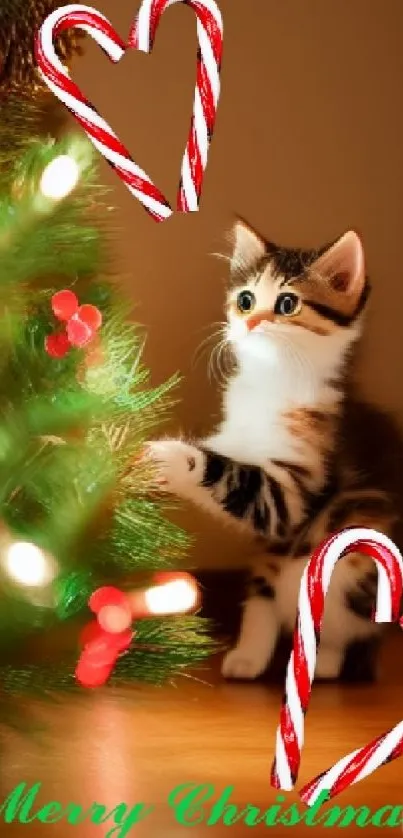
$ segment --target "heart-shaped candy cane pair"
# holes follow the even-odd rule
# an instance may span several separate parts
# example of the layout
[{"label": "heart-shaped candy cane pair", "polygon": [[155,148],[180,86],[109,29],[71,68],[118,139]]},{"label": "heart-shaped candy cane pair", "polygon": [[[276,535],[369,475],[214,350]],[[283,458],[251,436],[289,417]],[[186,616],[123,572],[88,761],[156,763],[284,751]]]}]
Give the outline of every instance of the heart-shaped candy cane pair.
[{"label": "heart-shaped candy cane pair", "polygon": [[114,169],[133,195],[137,198],[156,221],[162,221],[171,216],[172,210],[168,201],[143,170],[137,165],[111,128],[70,78],[67,70],[55,54],[54,39],[67,28],[78,27],[90,34],[114,63],[118,63],[129,47],[151,53],[158,24],[165,9],[179,2],[184,2],[196,12],[198,45],[196,85],[190,130],[181,168],[181,177],[177,199],[177,211],[186,212],[198,210],[209,147],[214,128],[220,91],[220,73],[223,39],[223,27],[221,14],[215,0],[143,0],[126,44],[119,36],[108,19],[94,8],[79,4],[73,4],[57,9],[47,17],[36,37],[36,59],[42,79],[54,94],[69,108],[92,142]]},{"label": "heart-shaped candy cane pair", "polygon": [[[300,589],[297,620],[292,651],[287,670],[285,693],[277,732],[275,760],[273,764],[271,782],[274,787],[284,790],[292,790],[297,778],[304,739],[304,717],[309,704],[326,595],[333,570],[337,562],[348,553],[357,552],[371,556],[375,561],[378,571],[377,603],[374,618],[376,623],[399,622],[403,629],[403,619],[399,619],[403,582],[403,559],[395,544],[385,535],[367,528],[355,527],[341,531],[324,542],[315,552],[305,570]],[[338,763],[309,782],[301,791],[301,799],[312,806],[325,789],[332,798],[351,785],[363,779],[387,762],[403,755],[403,720],[392,729],[378,737],[368,744],[342,758]]]}]

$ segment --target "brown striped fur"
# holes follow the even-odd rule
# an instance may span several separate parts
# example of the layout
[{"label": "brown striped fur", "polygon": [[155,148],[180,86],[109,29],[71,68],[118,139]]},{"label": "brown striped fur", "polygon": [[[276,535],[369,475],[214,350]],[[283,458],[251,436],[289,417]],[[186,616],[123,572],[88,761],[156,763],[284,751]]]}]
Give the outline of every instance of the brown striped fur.
[{"label": "brown striped fur", "polygon": [[[226,341],[236,362],[223,394],[223,419],[216,431],[205,440],[190,444],[179,439],[152,443],[152,455],[159,465],[163,485],[170,491],[254,532],[257,540],[256,556],[240,636],[234,649],[225,658],[222,671],[226,677],[255,678],[269,663],[280,630],[293,631],[301,576],[311,553],[330,533],[352,525],[369,527],[390,536],[402,546],[401,517],[403,494],[403,446],[400,431],[389,416],[355,397],[351,361],[361,330],[370,287],[360,238],[350,230],[335,243],[318,250],[295,250],[276,247],[239,221],[235,228],[227,311]],[[352,554],[336,565],[327,595],[317,673],[324,678],[339,677],[343,657],[352,643],[372,642],[378,628],[370,621],[377,587],[373,561],[364,555]]]}]

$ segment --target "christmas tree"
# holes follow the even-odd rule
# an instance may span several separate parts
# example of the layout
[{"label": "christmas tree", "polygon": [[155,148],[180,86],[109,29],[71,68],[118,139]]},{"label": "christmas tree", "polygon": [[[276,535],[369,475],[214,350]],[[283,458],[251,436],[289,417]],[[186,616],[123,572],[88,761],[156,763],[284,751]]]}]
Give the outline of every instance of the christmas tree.
[{"label": "christmas tree", "polygon": [[[106,584],[124,590],[148,585],[154,571],[176,566],[188,544],[183,532],[164,518],[157,494],[153,494],[150,467],[143,455],[144,443],[168,409],[175,380],[151,389],[141,358],[143,337],[130,325],[127,308],[109,265],[105,219],[108,214],[105,191],[99,186],[92,150],[82,134],[61,134],[58,112],[39,82],[33,59],[34,32],[58,3],[36,0],[3,0],[0,12],[0,308],[0,664],[0,701],[9,695],[79,688],[74,677],[79,651],[74,642],[62,655],[56,639],[63,623],[73,620],[73,637],[78,639],[77,619],[89,619],[88,601],[95,591]],[[114,666],[110,683],[144,679],[156,682],[205,657],[211,651],[203,620],[193,616],[138,619],[134,637]],[[57,46],[65,63],[80,46],[68,31]],[[44,648],[46,661],[32,657],[32,647]],[[51,126],[51,135],[43,134],[45,125]]]}]

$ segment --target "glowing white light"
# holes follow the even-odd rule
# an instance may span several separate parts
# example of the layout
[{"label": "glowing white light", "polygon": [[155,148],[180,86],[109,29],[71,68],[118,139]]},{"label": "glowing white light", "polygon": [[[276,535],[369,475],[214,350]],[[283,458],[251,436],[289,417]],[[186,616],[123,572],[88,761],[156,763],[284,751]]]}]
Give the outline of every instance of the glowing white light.
[{"label": "glowing white light", "polygon": [[171,614],[184,613],[194,608],[198,598],[198,593],[197,586],[193,583],[183,579],[179,579],[148,589],[145,593],[145,600],[150,613],[157,615],[160,614]]},{"label": "glowing white light", "polygon": [[60,200],[67,196],[75,187],[79,178],[79,168],[75,160],[71,157],[67,155],[60,155],[50,162],[46,167],[43,172],[40,183],[40,188],[43,195],[48,198],[56,200]]},{"label": "glowing white light", "polygon": [[10,545],[7,550],[4,561],[6,570],[13,580],[23,585],[35,587],[47,585],[54,578],[55,572],[54,566],[51,560],[42,550],[32,543],[24,542],[17,542]]}]

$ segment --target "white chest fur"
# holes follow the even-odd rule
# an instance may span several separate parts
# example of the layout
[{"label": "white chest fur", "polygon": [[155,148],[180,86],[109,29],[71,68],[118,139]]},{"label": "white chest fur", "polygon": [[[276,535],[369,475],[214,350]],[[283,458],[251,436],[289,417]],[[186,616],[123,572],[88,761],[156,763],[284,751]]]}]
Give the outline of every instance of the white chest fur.
[{"label": "white chest fur", "polygon": [[[300,407],[312,406],[323,400],[329,400],[330,394],[321,371],[316,370],[299,355],[273,343],[269,353],[267,338],[262,335],[254,335],[254,352],[245,353],[240,359],[238,372],[230,381],[224,394],[223,407],[224,419],[217,433],[208,439],[208,443],[214,450],[241,462],[263,466],[270,458],[287,459],[296,455],[296,442],[285,420],[285,414]],[[259,341],[262,341],[262,352],[259,354]]]},{"label": "white chest fur", "polygon": [[295,403],[290,397],[280,375],[269,377],[267,368],[260,370],[243,370],[231,381],[225,396],[225,419],[220,430],[221,445],[225,445],[227,456],[252,464],[261,465],[269,458],[290,456],[294,450],[293,439],[284,421],[284,415],[287,410],[291,410]]},{"label": "white chest fur", "polygon": [[238,339],[235,348],[238,361],[238,372],[232,377],[224,394],[223,405],[224,419],[217,433],[208,439],[208,444],[215,450],[238,461],[263,466],[269,458],[287,459],[296,456],[297,443],[285,420],[285,413],[299,408],[332,405],[340,398],[328,382],[336,376],[342,362],[347,345],[345,337],[336,334],[324,342],[319,336],[296,327],[292,344],[279,330],[274,337],[258,331]]}]

